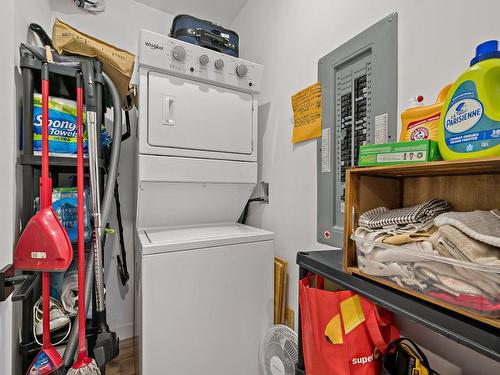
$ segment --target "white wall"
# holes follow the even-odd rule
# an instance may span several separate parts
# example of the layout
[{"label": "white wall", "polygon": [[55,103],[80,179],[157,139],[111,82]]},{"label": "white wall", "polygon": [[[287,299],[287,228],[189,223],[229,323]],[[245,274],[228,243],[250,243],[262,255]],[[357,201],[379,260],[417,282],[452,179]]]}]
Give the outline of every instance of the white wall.
[{"label": "white wall", "polygon": [[[490,39],[500,39],[500,25],[498,18],[500,3],[496,0],[476,0],[472,8],[470,1],[460,0],[433,1],[361,0],[342,1],[320,0],[311,1],[295,0],[249,0],[231,27],[239,33],[242,57],[265,64],[264,80],[260,97],[260,159],[259,178],[270,182],[270,205],[253,204],[249,214],[249,224],[276,232],[276,254],[288,260],[290,267],[290,300],[292,307],[297,307],[297,269],[294,265],[297,251],[325,248],[316,242],[316,142],[312,141],[293,146],[290,141],[292,132],[290,95],[317,81],[317,65],[318,59],[393,11],[399,11],[399,107],[403,109],[410,97],[421,94],[433,102],[440,89],[466,69],[478,43]],[[464,368],[464,374],[487,374],[498,373],[499,364],[420,327],[410,331],[425,339],[425,346]],[[410,329],[409,323],[402,322],[403,329]]]},{"label": "white wall", "polygon": [[[0,15],[0,34],[4,38],[5,48],[0,64],[0,81],[3,87],[0,91],[0,111],[3,125],[0,129],[0,138],[10,142],[4,142],[0,148],[0,169],[4,183],[0,184],[0,207],[4,208],[0,219],[0,269],[12,263],[12,256],[14,245],[14,217],[15,207],[13,198],[15,189],[14,184],[15,146],[14,138],[15,120],[14,61],[15,52],[14,47],[14,0],[7,0],[2,5],[2,11]],[[0,373],[5,374],[12,373],[16,347],[10,343],[16,342],[17,333],[13,323],[13,313],[11,300],[0,303],[0,334],[2,338],[0,342]]]},{"label": "white wall", "polygon": [[[0,159],[2,163],[3,181],[1,198],[7,200],[0,205],[7,208],[2,216],[1,233],[2,249],[14,249],[15,241],[19,233],[19,224],[15,218],[19,218],[21,207],[21,196],[15,193],[22,190],[22,171],[20,166],[16,164],[16,154],[19,154],[20,125],[21,121],[21,107],[22,83],[19,69],[17,68],[19,60],[19,43],[24,42],[33,43],[33,37],[28,31],[29,23],[36,22],[47,28],[51,20],[49,0],[8,0],[6,5],[2,4],[2,16],[6,17],[1,26],[5,29],[2,34],[7,44],[2,56],[2,64],[8,64],[9,68],[0,67],[0,74],[6,74],[5,81],[2,77],[3,90],[0,95],[6,95],[0,99],[0,105],[12,106],[12,118],[7,108],[0,111],[5,116],[4,125],[1,130],[1,138],[4,142]],[[18,328],[21,323],[21,303],[14,303],[13,308],[14,316],[11,324],[13,331],[13,343],[18,342]],[[12,367],[12,373],[18,373],[19,360],[17,345],[12,345],[13,362]],[[4,255],[11,255],[4,251]]]},{"label": "white wall", "polygon": [[[59,18],[80,30],[136,54],[138,43],[139,29],[144,28],[160,33],[168,34],[173,16],[146,6],[131,0],[106,0],[106,11],[97,15],[93,15],[83,12],[74,6],[73,1],[63,0],[49,0],[52,11],[53,20]],[[122,286],[117,273],[117,266],[116,257],[119,253],[120,249],[118,236],[108,236],[105,252],[105,269],[107,292],[107,304],[108,322],[112,330],[116,330],[121,339],[133,336],[133,314],[134,298],[133,294],[134,276],[134,222],[135,208],[133,202],[134,187],[133,176],[134,155],[133,142],[133,136],[128,141],[124,142],[122,146],[119,169],[120,174],[118,181],[120,190],[121,206],[129,273],[131,277],[126,288]],[[117,229],[115,208],[113,203],[109,218],[110,225]]]}]

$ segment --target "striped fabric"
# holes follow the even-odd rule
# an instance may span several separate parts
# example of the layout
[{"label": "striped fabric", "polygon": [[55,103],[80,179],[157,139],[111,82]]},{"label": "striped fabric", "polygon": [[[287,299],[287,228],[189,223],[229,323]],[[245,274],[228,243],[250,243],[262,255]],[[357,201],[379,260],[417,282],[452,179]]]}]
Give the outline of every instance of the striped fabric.
[{"label": "striped fabric", "polygon": [[424,203],[411,207],[390,210],[384,207],[375,208],[362,214],[359,219],[359,225],[366,228],[375,229],[396,225],[405,225],[413,223],[423,223],[433,219],[442,213],[449,211],[451,207],[447,201],[438,198],[434,198]]}]

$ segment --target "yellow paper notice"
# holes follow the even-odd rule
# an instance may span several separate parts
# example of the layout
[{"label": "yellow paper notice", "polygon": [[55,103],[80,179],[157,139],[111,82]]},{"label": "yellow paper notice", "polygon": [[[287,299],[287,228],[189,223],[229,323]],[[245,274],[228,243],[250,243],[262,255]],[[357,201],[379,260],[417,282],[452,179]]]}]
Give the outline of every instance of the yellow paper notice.
[{"label": "yellow paper notice", "polygon": [[294,120],[294,124],[292,141],[294,144],[303,141],[321,137],[322,102],[321,95],[321,87],[319,82],[318,82],[299,92],[291,97]]}]

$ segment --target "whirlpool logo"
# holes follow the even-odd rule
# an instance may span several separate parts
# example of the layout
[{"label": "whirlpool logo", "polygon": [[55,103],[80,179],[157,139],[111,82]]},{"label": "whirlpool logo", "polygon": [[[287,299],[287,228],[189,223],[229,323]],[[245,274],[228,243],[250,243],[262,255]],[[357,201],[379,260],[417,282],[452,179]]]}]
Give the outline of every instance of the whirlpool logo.
[{"label": "whirlpool logo", "polygon": [[154,42],[146,41],[145,44],[148,47],[152,50],[159,50],[163,51],[164,49],[164,47],[158,43]]},{"label": "whirlpool logo", "polygon": [[458,133],[462,133],[474,127],[479,122],[482,117],[483,111],[483,106],[477,99],[463,99],[451,106],[446,114],[444,121],[444,125],[447,131],[457,134]]}]

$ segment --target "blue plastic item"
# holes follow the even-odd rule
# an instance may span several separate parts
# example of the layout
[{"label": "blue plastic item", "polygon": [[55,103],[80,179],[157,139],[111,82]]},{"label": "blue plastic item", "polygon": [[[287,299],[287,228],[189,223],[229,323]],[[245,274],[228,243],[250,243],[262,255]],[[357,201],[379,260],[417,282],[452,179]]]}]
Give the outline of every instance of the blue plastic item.
[{"label": "blue plastic item", "polygon": [[[52,205],[56,215],[67,232],[72,244],[77,244],[77,195],[76,188],[72,187],[63,187],[61,188],[54,188],[52,194]],[[92,230],[90,214],[90,196],[89,189],[85,187],[84,194],[84,215],[85,237],[85,242],[90,243],[92,236]],[[39,205],[39,198],[36,198],[35,203],[35,209],[37,212]]]}]

